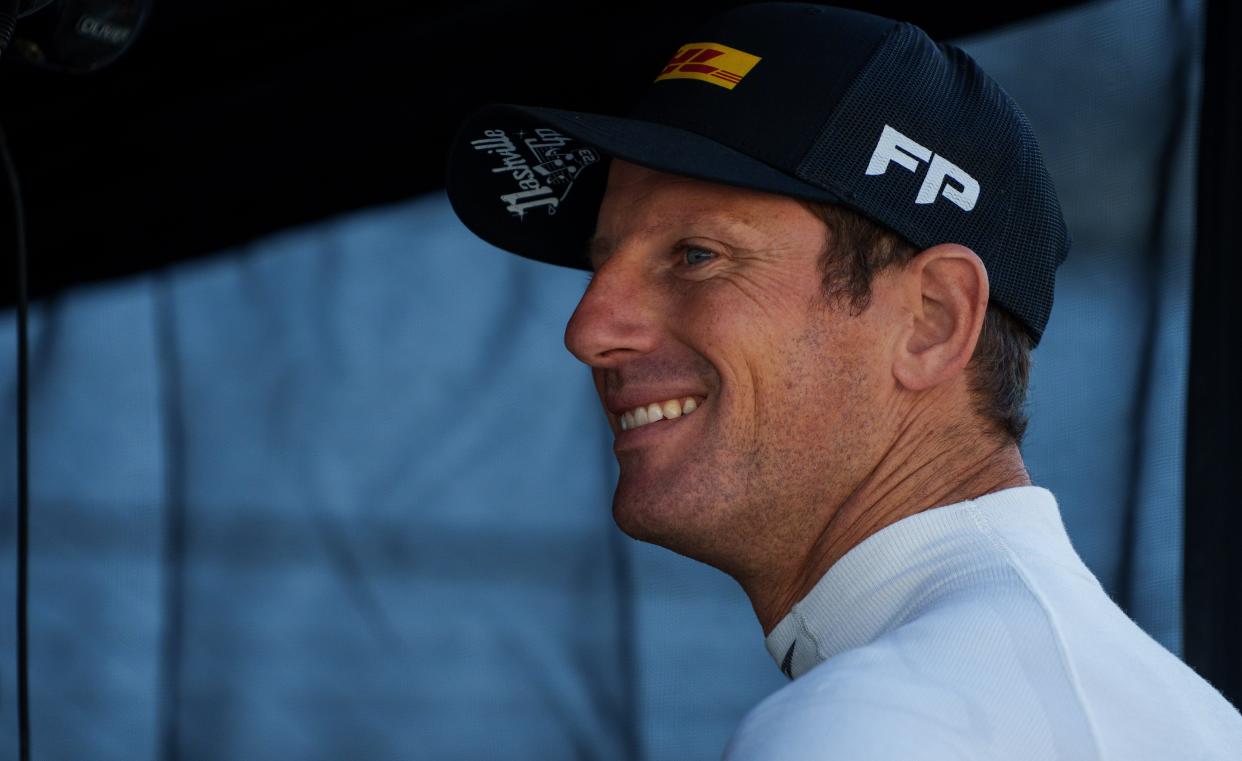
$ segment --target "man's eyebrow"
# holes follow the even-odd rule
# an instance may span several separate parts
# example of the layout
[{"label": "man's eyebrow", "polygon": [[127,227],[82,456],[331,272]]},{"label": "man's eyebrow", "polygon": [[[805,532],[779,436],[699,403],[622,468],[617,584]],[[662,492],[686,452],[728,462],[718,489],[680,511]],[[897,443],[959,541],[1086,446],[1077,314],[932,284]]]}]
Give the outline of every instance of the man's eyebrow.
[{"label": "man's eyebrow", "polygon": [[736,211],[715,209],[705,211],[682,221],[685,225],[714,225],[733,233],[746,233],[767,236],[772,234],[763,224],[749,215],[741,214]]},{"label": "man's eyebrow", "polygon": [[[661,223],[665,225],[679,224],[686,225],[713,223],[729,229],[742,229],[752,233],[767,234],[763,228],[747,217],[734,213],[712,210],[684,220],[668,221]],[[593,270],[599,261],[611,254],[616,245],[615,240],[595,233],[587,242],[582,254]],[[658,223],[656,227],[662,226]]]}]

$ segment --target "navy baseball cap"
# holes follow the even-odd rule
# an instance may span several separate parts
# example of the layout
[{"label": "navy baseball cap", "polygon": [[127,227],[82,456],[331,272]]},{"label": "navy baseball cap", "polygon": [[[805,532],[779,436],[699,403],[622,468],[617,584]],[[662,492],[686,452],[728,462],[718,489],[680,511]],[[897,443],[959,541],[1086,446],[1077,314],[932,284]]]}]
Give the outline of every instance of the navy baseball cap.
[{"label": "navy baseball cap", "polygon": [[977,252],[989,273],[991,301],[1011,312],[1038,344],[1051,311],[1056,268],[1067,256],[1070,240],[1055,192],[1029,122],[1014,101],[962,49],[932,40],[915,25],[852,10],[801,3],[764,3],[733,8],[708,20],[677,49],[628,116],[616,116],[510,104],[491,104],[472,113],[459,128],[448,157],[447,192],[454,211],[471,231],[500,249],[542,261],[590,271],[585,245],[593,233],[612,157],[668,173],[847,207],[897,232],[919,248],[957,242]]}]

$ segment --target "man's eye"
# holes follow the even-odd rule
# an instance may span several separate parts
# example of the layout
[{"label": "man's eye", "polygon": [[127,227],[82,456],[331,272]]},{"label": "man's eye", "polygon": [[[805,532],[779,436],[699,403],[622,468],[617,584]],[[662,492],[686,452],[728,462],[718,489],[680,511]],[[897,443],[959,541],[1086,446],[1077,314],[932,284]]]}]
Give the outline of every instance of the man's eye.
[{"label": "man's eye", "polygon": [[716,256],[716,252],[697,246],[683,246],[684,260],[689,266],[694,266],[710,260]]}]

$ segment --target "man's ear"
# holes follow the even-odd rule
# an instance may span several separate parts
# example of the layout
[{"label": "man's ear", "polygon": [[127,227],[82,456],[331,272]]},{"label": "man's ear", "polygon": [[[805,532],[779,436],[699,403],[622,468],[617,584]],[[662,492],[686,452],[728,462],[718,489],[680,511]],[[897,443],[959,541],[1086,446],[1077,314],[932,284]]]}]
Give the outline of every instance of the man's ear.
[{"label": "man's ear", "polygon": [[912,390],[929,389],[947,380],[963,370],[971,359],[980,333],[988,302],[989,284],[987,273],[982,261],[970,248],[957,244],[939,244],[923,251],[912,259],[900,275],[903,304],[913,319],[896,347],[893,369],[896,379],[905,387]]}]

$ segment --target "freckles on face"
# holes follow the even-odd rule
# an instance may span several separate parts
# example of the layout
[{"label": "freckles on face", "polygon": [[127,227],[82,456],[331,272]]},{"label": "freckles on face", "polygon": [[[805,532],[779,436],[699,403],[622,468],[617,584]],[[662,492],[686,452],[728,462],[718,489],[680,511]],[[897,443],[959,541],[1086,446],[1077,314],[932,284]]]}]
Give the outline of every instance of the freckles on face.
[{"label": "freckles on face", "polygon": [[845,345],[840,317],[831,313],[820,296],[819,255],[825,244],[824,224],[793,199],[670,175],[615,160],[599,216],[593,260],[597,271],[568,327],[565,343],[577,357],[591,366],[605,405],[653,401],[690,392],[703,393],[704,401],[692,414],[617,433],[614,447],[621,467],[613,514],[626,533],[710,562],[737,540],[739,527],[755,527],[772,504],[806,497],[831,460],[832,443],[824,434],[839,423],[858,375],[838,354]]},{"label": "freckles on face", "polygon": [[722,398],[737,406],[731,420],[755,442],[787,426],[790,414],[804,409],[790,403],[809,383],[828,369],[823,362],[831,359],[832,322],[825,320],[826,310],[821,293],[818,257],[824,242],[822,223],[806,214],[802,207],[791,202],[747,206],[763,215],[762,235],[738,241],[728,259],[703,272],[701,279],[686,286],[676,303],[678,334],[685,342],[708,358],[720,375]]}]

